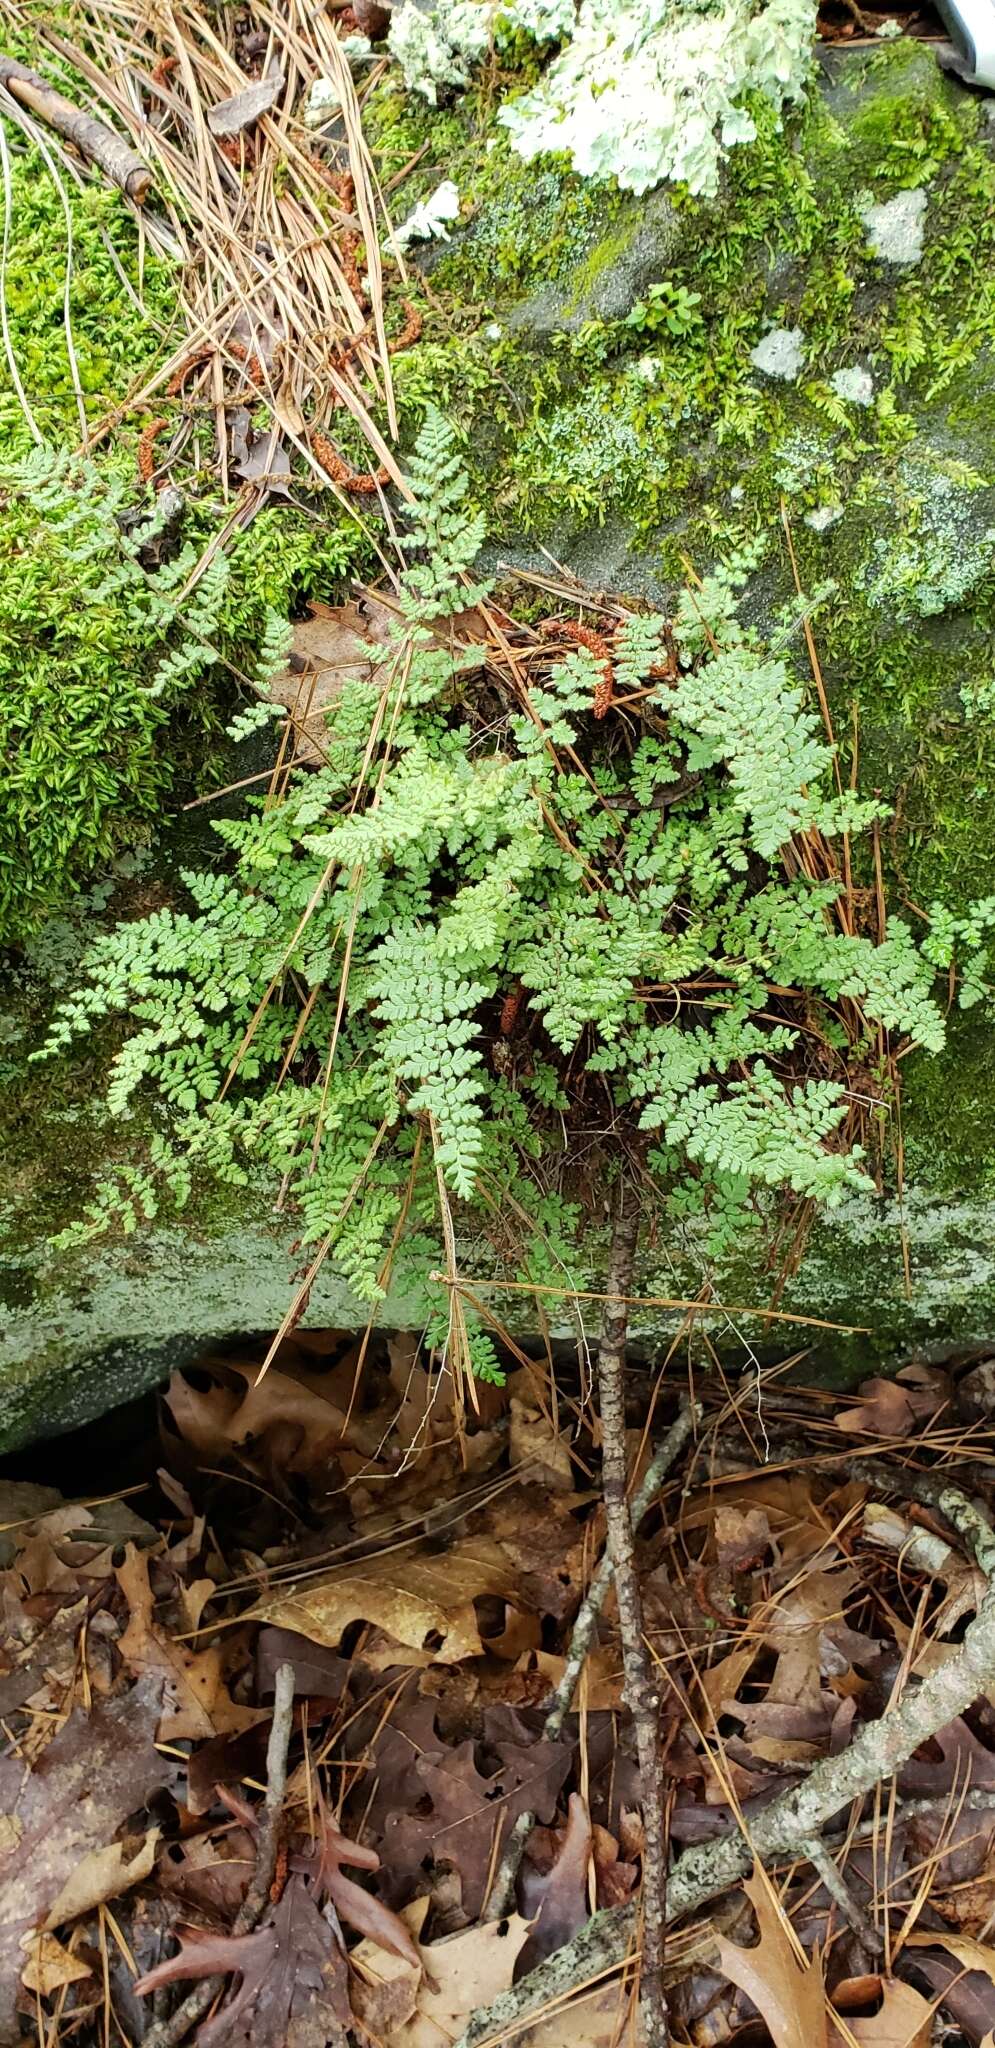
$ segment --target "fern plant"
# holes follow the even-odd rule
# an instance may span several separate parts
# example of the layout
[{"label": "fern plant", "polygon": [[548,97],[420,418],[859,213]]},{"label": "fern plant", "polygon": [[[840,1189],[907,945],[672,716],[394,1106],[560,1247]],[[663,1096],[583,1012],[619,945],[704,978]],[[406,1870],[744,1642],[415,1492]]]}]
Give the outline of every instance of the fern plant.
[{"label": "fern plant", "polygon": [[[848,1119],[847,1062],[879,1065],[886,1033],[936,1049],[944,1032],[931,987],[942,934],[928,960],[897,921],[880,944],[840,916],[842,889],[830,849],[877,811],[833,790],[833,756],[786,662],[738,623],[739,573],[713,576],[680,606],[675,622],[635,613],[621,623],[610,651],[615,687],[633,718],[602,718],[606,655],[580,644],[558,654],[540,641],[509,664],[460,638],[460,614],[489,595],[473,572],[483,535],[449,426],[430,413],[410,463],[413,490],[397,621],[375,675],[347,681],[332,713],[323,766],[296,772],[282,796],[217,824],[230,867],[184,876],[190,902],[100,937],[40,1056],[53,1057],[111,1013],[128,1020],[108,1085],[115,1115],[151,1117],[156,1136],[139,1178],[101,1188],[84,1234],[148,1212],[156,1188],[179,1200],[194,1170],[262,1192],[279,1184],[301,1218],[301,1238],[332,1256],[360,1299],[375,1302],[404,1264],[423,1277],[439,1263],[440,1207],[506,1250],[509,1215],[524,1218],[517,1249],[525,1271],[564,1278],[576,1256],[580,1189],[569,1159],[576,1129],[618,1122],[643,1138],[661,1206],[677,1217],[700,1215],[713,1249],[728,1248],[757,1192],[774,1189],[829,1206],[870,1183]],[[491,1370],[482,1332],[470,1337],[468,1358]],[[447,1296],[436,1283],[435,1315],[447,1321]]]}]

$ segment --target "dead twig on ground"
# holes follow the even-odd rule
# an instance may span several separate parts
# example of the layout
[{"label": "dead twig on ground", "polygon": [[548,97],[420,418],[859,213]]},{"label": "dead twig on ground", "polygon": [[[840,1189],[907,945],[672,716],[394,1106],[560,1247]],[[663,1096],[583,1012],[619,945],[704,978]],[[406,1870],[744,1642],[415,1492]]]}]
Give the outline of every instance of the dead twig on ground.
[{"label": "dead twig on ground", "polygon": [[[612,1579],[611,1557],[606,1548],[576,1617],[565,1665],[543,1725],[540,1739],[545,1742],[556,1740],[561,1733]],[[632,1502],[632,1525],[635,1532],[703,1413],[699,1404],[683,1399],[678,1414],[651,1461]],[[517,1820],[493,1883],[484,1918],[500,1919],[513,1909],[515,1885],[526,1843],[536,1820],[535,1812],[525,1812]]]},{"label": "dead twig on ground", "polygon": [[[288,1753],[293,1721],[294,1669],[290,1663],[283,1663],[275,1673],[273,1718],[268,1742],[266,1793],[259,1824],[254,1872],[232,1930],[234,1936],[251,1933],[258,1924],[269,1901],[278,1855],[280,1830],[286,1786]],[[155,2022],[143,2038],[143,2048],[176,2048],[205,2015],[225,1985],[223,1976],[214,1976],[198,1982],[168,2020]]]},{"label": "dead twig on ground", "polygon": [[[746,1876],[755,1859],[766,1865],[805,1854],[836,1814],[898,1772],[916,1750],[995,1687],[995,1531],[969,1499],[957,1489],[946,1487],[940,1497],[940,1509],[973,1553],[989,1588],[957,1651],[877,1720],[865,1724],[846,1751],[816,1763],[806,1778],[776,1798],[751,1820],[749,1842],[739,1829],[683,1853],[674,1865],[668,1880],[668,1909],[673,1921],[695,1911]],[[456,2048],[474,2048],[521,2021],[549,1999],[561,1997],[590,1976],[622,1963],[636,1929],[636,1906],[630,1905],[596,1914],[570,1942],[475,2017]]]},{"label": "dead twig on ground", "polygon": [[137,204],[142,204],[152,183],[152,173],[140,156],[117,134],[94,116],[78,108],[37,73],[0,52],[0,82],[17,102],[76,148],[87,161],[96,164],[115,185]]},{"label": "dead twig on ground", "polygon": [[663,1984],[667,1850],[659,1752],[659,1695],[650,1671],[644,1632],[641,1596],[635,1558],[633,1523],[628,1503],[624,1387],[628,1314],[625,1299],[631,1288],[640,1219],[638,1190],[622,1172],[606,1290],[613,1299],[606,1303],[597,1365],[607,1543],[617,1603],[624,1672],[624,1697],[633,1717],[640,1777],[644,1838],[642,1865],[642,1960],[640,1999],[648,2048],[666,2048],[670,2033]]}]

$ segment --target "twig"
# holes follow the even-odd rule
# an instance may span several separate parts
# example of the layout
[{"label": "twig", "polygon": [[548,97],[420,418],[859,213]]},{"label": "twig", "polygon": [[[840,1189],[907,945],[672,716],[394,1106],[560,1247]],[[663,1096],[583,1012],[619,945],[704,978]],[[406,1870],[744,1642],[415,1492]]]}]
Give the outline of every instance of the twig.
[{"label": "twig", "polygon": [[112,182],[138,205],[143,201],[152,182],[152,174],[148,167],[123,139],[98,119],[75,106],[38,74],[0,52],[0,81],[15,100],[76,147],[84,158],[98,165]]},{"label": "twig", "polygon": [[608,1293],[615,1298],[606,1303],[597,1365],[607,1543],[617,1603],[624,1672],[624,1698],[633,1718],[639,1768],[644,1838],[642,1861],[642,1955],[640,1998],[647,2048],[667,2048],[669,2031],[663,1981],[667,1850],[659,1752],[659,1696],[651,1675],[644,1634],[641,1594],[636,1568],[633,1523],[628,1504],[624,1385],[628,1312],[625,1297],[631,1288],[640,1219],[639,1194],[624,1175],[620,1183],[608,1278]]},{"label": "twig", "polygon": [[[290,1662],[280,1665],[274,1679],[274,1709],[267,1750],[267,1779],[266,1794],[259,1823],[254,1874],[232,1928],[235,1937],[253,1932],[261,1918],[269,1899],[276,1866],[287,1773],[287,1760],[293,1720],[294,1670]],[[143,2048],[175,2048],[204,2016],[226,1983],[223,1974],[200,1981],[183,2000],[168,2020],[153,2024],[143,2038]]]},{"label": "twig", "polygon": [[[686,1851],[675,1863],[668,1881],[668,1909],[673,1920],[693,1912],[747,1875],[755,1858],[768,1865],[783,1857],[797,1858],[841,1809],[899,1771],[918,1748],[995,1686],[995,1532],[977,1508],[956,1488],[945,1488],[940,1498],[941,1511],[971,1548],[988,1581],[988,1591],[956,1652],[877,1720],[865,1725],[845,1752],[818,1762],[802,1782],[792,1787],[751,1818],[749,1842],[738,1830]],[[623,1960],[636,1926],[635,1906],[630,1905],[596,1914],[575,1938],[475,2017],[456,2048],[475,2048],[553,1997],[559,1997],[590,1974],[616,1965]]]},{"label": "twig", "polygon": [[[612,1578],[611,1559],[605,1550],[575,1620],[565,1665],[543,1725],[540,1741],[553,1741],[559,1737],[573,1697]],[[631,1504],[632,1522],[635,1532],[703,1413],[700,1404],[681,1399],[678,1414],[651,1461]],[[484,1915],[486,1920],[501,1919],[513,1909],[515,1885],[524,1850],[537,1816],[527,1811],[518,1818],[495,1877]]]},{"label": "twig", "polygon": [[853,1894],[840,1871],[828,1846],[818,1836],[809,1838],[802,1846],[802,1852],[818,1874],[824,1888],[862,1944],[873,1955],[881,1955],[883,1948],[882,1938]]}]

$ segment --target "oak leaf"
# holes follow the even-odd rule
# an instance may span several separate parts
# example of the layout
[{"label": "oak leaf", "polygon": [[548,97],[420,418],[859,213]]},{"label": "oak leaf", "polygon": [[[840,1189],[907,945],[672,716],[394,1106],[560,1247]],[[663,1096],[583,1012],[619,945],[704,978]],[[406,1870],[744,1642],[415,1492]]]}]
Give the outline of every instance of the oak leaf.
[{"label": "oak leaf", "polygon": [[[413,2010],[410,2005],[413,1972],[409,1963],[377,1953],[364,1941],[349,1958],[368,1989],[373,1986],[379,1994],[375,2007],[372,1998],[363,2004],[366,2024],[375,2029],[374,2011],[380,2016],[390,2011],[391,1997],[406,2016],[379,2036],[384,2048],[451,2048],[474,2013],[511,1987],[516,1962],[529,1934],[529,1922],[516,1913],[505,1920],[488,1922],[419,1949],[425,1979],[417,1989]],[[415,1936],[424,1920],[425,1900],[419,1900],[401,1915]]]},{"label": "oak leaf", "polygon": [[802,1962],[761,1867],[755,1866],[754,1875],[743,1885],[754,1908],[760,1939],[755,1948],[743,1949],[720,1936],[718,1943],[719,1964],[723,1975],[745,1992],[765,2020],[776,2048],[825,2048],[827,2037],[827,2005],[821,1958],[817,1955]]},{"label": "oak leaf", "polygon": [[161,1684],[145,1680],[110,1703],[87,1713],[77,1708],[32,1769],[13,1756],[0,1758],[0,1815],[10,1823],[0,1831],[0,2043],[20,2038],[14,2010],[18,1983],[24,1963],[23,1937],[42,1925],[71,1875],[85,1856],[111,1842],[125,1821],[140,1809],[167,1778],[168,1766],[156,1751],[153,1740],[159,1713]]},{"label": "oak leaf", "polygon": [[878,2011],[871,2017],[848,2017],[846,2024],[849,2033],[861,2048],[928,2048],[932,2038],[933,2005],[913,1987],[898,1979],[889,1978],[882,1981],[882,2002]]},{"label": "oak leaf", "polygon": [[268,1923],[242,1936],[189,1934],[177,1953],[139,1979],[133,1988],[137,1996],[147,1996],[159,1986],[178,1979],[235,1974],[241,1981],[215,2017],[200,2028],[198,2043],[204,2048],[313,2048],[330,2041],[343,2042],[350,2014],[345,1953],[301,1878],[292,1876]]},{"label": "oak leaf", "polygon": [[249,1618],[293,1631],[327,1647],[336,1649],[346,1628],[357,1619],[375,1625],[394,1641],[418,1651],[430,1648],[434,1663],[451,1664],[483,1653],[473,1602],[487,1594],[509,1600],[516,1591],[514,1570],[501,1547],[486,1537],[463,1538],[442,1552],[423,1544],[385,1552],[273,1591],[251,1608]]},{"label": "oak leaf", "polygon": [[22,1943],[26,1956],[21,1982],[26,1990],[47,1997],[63,1987],[82,1980],[91,1974],[91,1965],[74,1954],[49,1932],[26,1934]]},{"label": "oak leaf", "polygon": [[834,1418],[836,1426],[846,1433],[900,1438],[911,1434],[918,1422],[936,1413],[950,1399],[951,1385],[948,1375],[937,1368],[913,1363],[900,1371],[894,1379],[875,1377],[861,1384],[858,1390],[861,1399],[856,1407],[839,1411]]},{"label": "oak leaf", "polygon": [[135,1674],[156,1673],[164,1680],[163,1715],[159,1730],[159,1740],[197,1739],[245,1729],[264,1717],[261,1710],[235,1705],[224,1682],[224,1650],[216,1646],[197,1652],[170,1637],[156,1622],[147,1556],[128,1543],[124,1562],[114,1570],[128,1604],[131,1617],[117,1645],[124,1662]]}]

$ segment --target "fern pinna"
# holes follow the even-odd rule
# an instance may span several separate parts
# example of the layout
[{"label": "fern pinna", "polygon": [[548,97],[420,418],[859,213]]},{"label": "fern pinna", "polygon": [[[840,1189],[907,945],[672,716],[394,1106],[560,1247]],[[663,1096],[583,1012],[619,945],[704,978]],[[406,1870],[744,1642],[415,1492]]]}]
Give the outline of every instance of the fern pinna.
[{"label": "fern pinna", "polygon": [[[325,763],[292,773],[282,795],[215,825],[230,857],[227,871],[186,873],[189,907],[163,909],[100,938],[41,1055],[49,1058],[113,1011],[129,1021],[111,1069],[109,1103],[124,1118],[141,1094],[157,1130],[147,1162],[100,1188],[75,1234],[136,1222],[165,1187],[179,1200],[197,1170],[237,1185],[283,1186],[306,1243],[326,1245],[359,1298],[374,1303],[402,1268],[425,1275],[439,1260],[439,1201],[452,1202],[469,1240],[516,1241],[523,1271],[557,1281],[575,1256],[583,1178],[571,1161],[613,1119],[643,1134],[661,1211],[698,1217],[699,1242],[717,1251],[735,1235],[758,1188],[832,1204],[870,1181],[847,1126],[847,1059],[878,1066],[887,1033],[936,1049],[943,1036],[928,963],[897,918],[881,942],[852,928],[831,848],[872,820],[877,808],[834,786],[834,754],[789,665],[738,622],[739,573],[716,574],[681,601],[673,622],[640,612],[621,617],[610,638],[613,702],[605,712],[605,642],[567,631],[559,643],[486,611],[490,585],[473,577],[483,534],[449,426],[430,413],[417,443],[396,624],[372,674],[346,682],[330,716]],[[461,624],[469,606],[494,629],[485,646]],[[480,1332],[471,1346],[478,1370],[493,1368]]]}]

